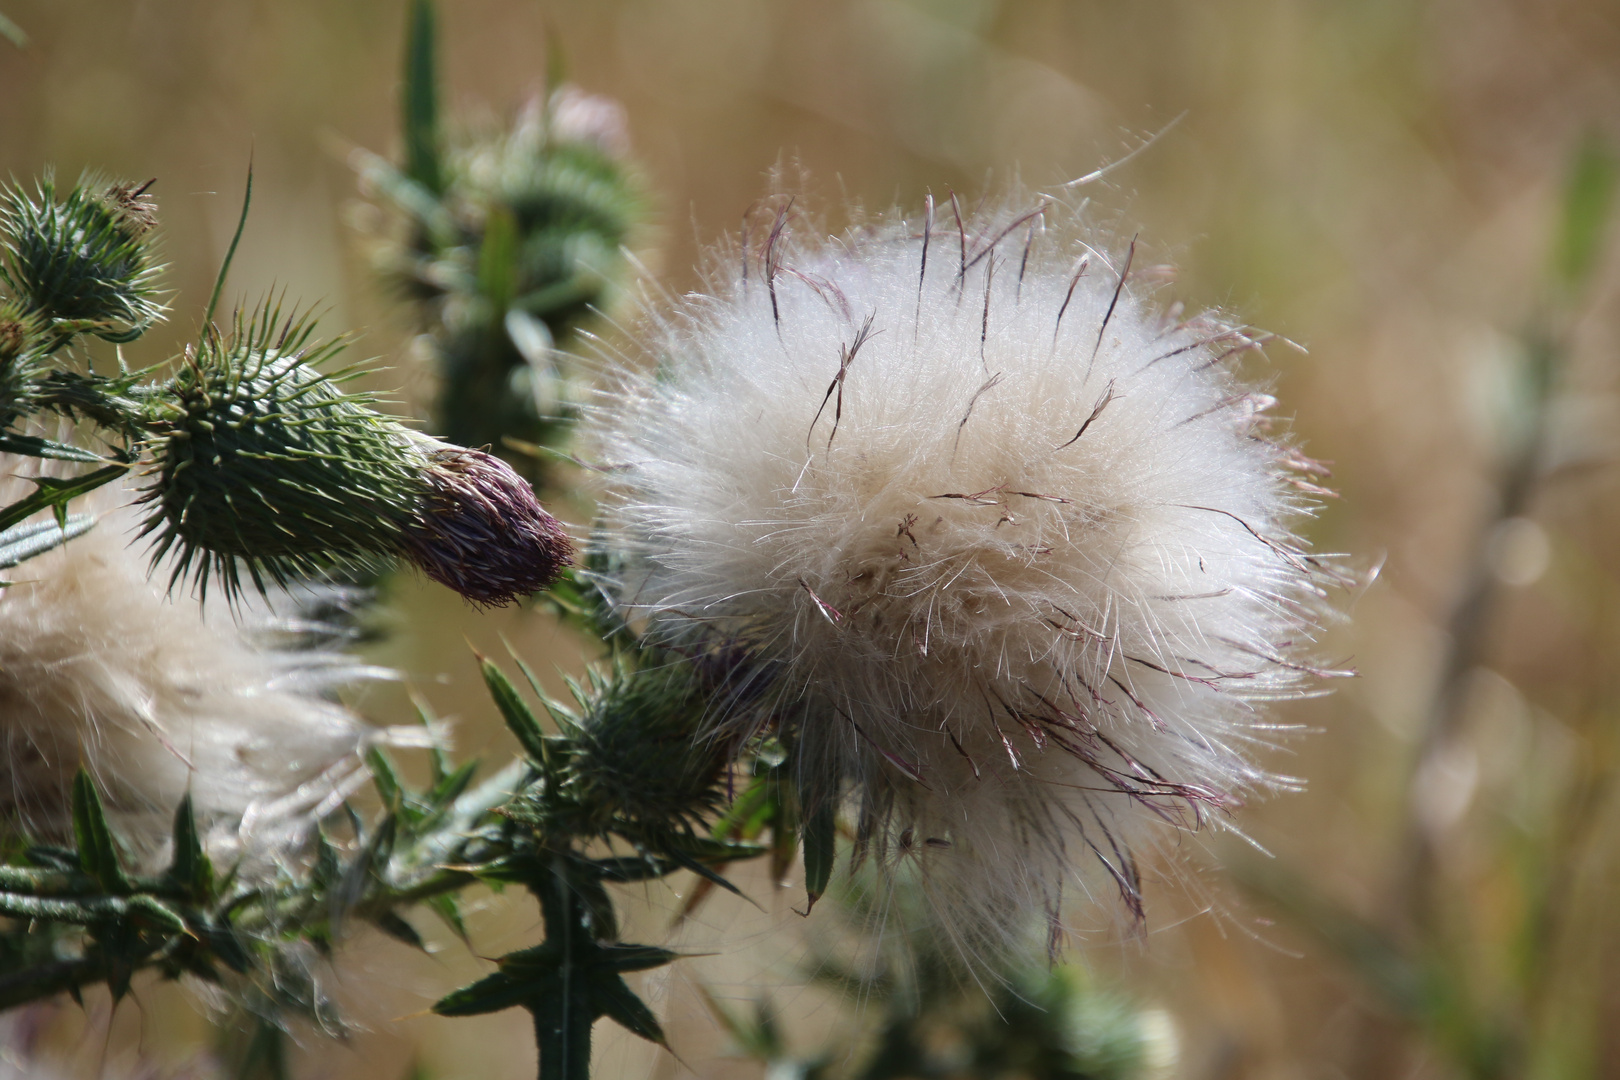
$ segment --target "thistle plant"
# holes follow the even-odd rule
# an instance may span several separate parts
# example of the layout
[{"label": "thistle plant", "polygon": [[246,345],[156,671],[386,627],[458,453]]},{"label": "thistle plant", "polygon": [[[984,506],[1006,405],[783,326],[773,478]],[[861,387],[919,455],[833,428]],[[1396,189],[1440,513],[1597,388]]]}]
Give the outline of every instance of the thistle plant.
[{"label": "thistle plant", "polygon": [[440,121],[435,7],[430,0],[413,0],[407,47],[402,104],[404,160],[398,164],[361,150],[353,158],[364,192],[385,212],[373,253],[381,277],[412,303],[438,383],[431,419],[448,438],[470,446],[491,446],[500,454],[536,445],[560,448],[578,414],[577,377],[566,349],[592,313],[612,305],[629,266],[623,251],[645,216],[645,197],[626,155],[625,119],[616,103],[558,84],[526,103],[509,130],[450,129]]},{"label": "thistle plant", "polygon": [[817,1080],[896,1080],[905,1076],[959,1080],[1013,1076],[1033,1080],[1135,1080],[1172,1075],[1177,1053],[1175,1033],[1165,1017],[1140,1009],[1122,995],[1108,989],[1076,959],[1055,955],[1039,945],[1045,928],[1038,918],[1025,925],[1024,947],[995,956],[988,980],[970,968],[950,934],[942,932],[923,893],[927,883],[914,872],[888,882],[871,861],[829,893],[827,918],[813,930],[806,960],[800,965],[805,981],[852,1002],[855,1025],[839,1027],[839,1036],[813,1052],[796,1051],[768,997],[760,996],[749,1011],[725,1003],[708,991],[704,1001],[741,1054],[768,1064],[767,1075]]},{"label": "thistle plant", "polygon": [[[0,874],[0,1008],[105,983],[117,1000],[139,974],[216,982],[271,1028],[294,1014],[340,1029],[323,989],[324,966],[348,926],[363,923],[416,947],[422,911],[467,937],[459,895],[472,884],[520,885],[538,904],[544,935],[432,1007],[446,1017],[521,1008],[531,1013],[543,1080],[585,1078],[597,1019],[663,1044],[663,1027],[624,976],[678,960],[671,949],[623,940],[613,885],[695,874],[686,911],[730,883],[728,865],[764,856],[778,882],[801,856],[807,915],[832,890],[846,909],[921,919],[885,978],[887,1015],[867,1077],[898,1076],[931,1054],[922,1032],[950,1014],[980,1049],[930,1075],[988,1075],[1025,1052],[1034,1075],[1128,1075],[1126,1056],[1091,1055],[1068,1025],[1088,997],[1066,976],[1041,973],[1030,939],[1062,932],[1065,890],[1108,888],[1144,918],[1141,849],[1224,820],[1249,796],[1288,785],[1258,758],[1271,738],[1262,703],[1307,691],[1325,674],[1308,653],[1338,574],[1294,534],[1319,497],[1319,468],[1266,418],[1272,400],[1230,370],[1267,337],[1217,316],[1162,315],[1132,280],[1135,242],[1112,255],[1053,199],[978,217],[932,203],[825,243],[806,242],[786,201],[706,295],[648,322],[640,339],[652,363],[617,372],[589,425],[605,496],[582,564],[527,482],[497,457],[416,433],[352,389],[310,321],[265,302],[215,325],[223,268],[194,342],[168,364],[135,372],[97,356],[159,318],[150,187],[85,182],[59,199],[51,183],[8,195],[0,337],[1,451],[46,462],[26,473],[35,490],[0,510],[0,561],[41,571],[0,597],[1,735],[42,762],[0,774],[13,815]],[[444,420],[521,442],[564,439],[572,413],[538,408],[542,358],[605,293],[634,199],[595,105],[556,90],[508,135],[461,150],[440,145],[432,89],[432,7],[414,5],[405,169],[364,162],[373,186],[409,213],[393,264],[432,309],[446,372]],[[549,609],[604,651],[562,703],[515,657],[527,694],[490,658],[480,672],[521,754],[484,778],[437,743],[442,724],[421,705],[411,727],[377,732],[325,697],[359,674],[336,652],[257,648],[253,620],[403,559],[478,605],[509,603],[549,588]],[[940,996],[945,975],[991,983],[1001,1026]],[[412,786],[387,747],[428,743],[428,780]],[[147,537],[150,583],[106,525]],[[200,604],[223,591],[233,632],[210,631]],[[190,593],[198,605],[156,611],[166,595]],[[354,797],[369,776],[373,812]]]}]

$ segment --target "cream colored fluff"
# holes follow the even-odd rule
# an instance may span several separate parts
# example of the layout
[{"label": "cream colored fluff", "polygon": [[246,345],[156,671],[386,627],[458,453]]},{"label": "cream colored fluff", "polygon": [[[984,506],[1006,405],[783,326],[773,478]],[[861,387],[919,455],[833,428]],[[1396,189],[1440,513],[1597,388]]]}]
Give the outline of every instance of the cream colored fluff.
[{"label": "cream colored fluff", "polygon": [[[204,612],[185,594],[166,595],[164,567],[149,578],[144,544],[131,544],[140,515],[119,503],[134,497],[132,485],[75,502],[73,511],[97,510],[99,521],[88,533],[0,575],[13,584],[0,591],[0,803],[7,829],[56,839],[65,835],[71,779],[82,763],[96,779],[116,827],[143,860],[160,853],[177,803],[189,789],[216,854],[264,854],[305,828],[318,804],[335,799],[364,776],[359,756],[375,731],[322,693],[358,671],[352,661],[336,654],[268,649],[253,643],[254,630],[269,630],[275,621],[267,611],[247,612],[237,621],[217,603]],[[8,503],[32,488],[18,478],[0,486]],[[27,473],[32,463],[0,458],[0,473]]]},{"label": "cream colored fluff", "polygon": [[1130,249],[1100,255],[1066,215],[1001,213],[960,223],[947,206],[925,220],[894,220],[824,241],[799,241],[789,214],[754,229],[754,246],[702,295],[690,296],[646,332],[651,363],[627,372],[595,422],[606,475],[608,542],[629,554],[629,568],[615,584],[625,604],[676,647],[739,649],[775,689],[765,702],[718,709],[716,723],[753,729],[784,722],[796,741],[800,782],[810,801],[852,796],[865,851],[921,863],[934,901],[970,948],[1032,908],[1056,911],[1064,881],[1106,885],[1141,915],[1140,876],[1132,846],[1224,819],[1247,795],[1280,783],[1256,761],[1273,736],[1259,703],[1300,693],[1319,675],[1301,658],[1318,626],[1323,572],[1291,532],[1309,502],[1311,463],[1268,436],[1269,399],[1227,373],[1260,337],[1211,315],[1183,320],[1155,310],[1129,275]]}]

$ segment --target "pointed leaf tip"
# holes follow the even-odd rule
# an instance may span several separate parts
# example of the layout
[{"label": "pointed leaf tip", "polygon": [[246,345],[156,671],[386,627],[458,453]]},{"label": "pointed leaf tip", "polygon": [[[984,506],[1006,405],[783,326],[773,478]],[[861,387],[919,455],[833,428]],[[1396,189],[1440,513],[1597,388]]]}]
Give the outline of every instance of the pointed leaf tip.
[{"label": "pointed leaf tip", "polygon": [[536,764],[544,766],[548,759],[544,732],[535,716],[499,667],[492,662],[480,656],[481,671],[492,696],[509,729],[518,740],[524,751]]}]

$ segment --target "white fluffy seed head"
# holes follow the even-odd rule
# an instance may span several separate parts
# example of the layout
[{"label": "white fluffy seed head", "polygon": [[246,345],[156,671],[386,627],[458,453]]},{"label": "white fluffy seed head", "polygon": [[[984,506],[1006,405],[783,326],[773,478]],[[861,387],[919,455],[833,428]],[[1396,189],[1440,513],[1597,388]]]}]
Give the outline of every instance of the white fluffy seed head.
[{"label": "white fluffy seed head", "polygon": [[[116,489],[106,497],[94,496],[73,508],[98,512],[94,529],[4,573],[11,584],[0,592],[0,835],[13,831],[39,840],[67,836],[71,780],[82,763],[96,780],[116,830],[142,863],[160,858],[176,807],[188,790],[215,857],[273,858],[284,844],[301,837],[317,808],[365,778],[360,755],[379,733],[325,696],[336,685],[366,671],[338,654],[260,647],[256,632],[275,628],[269,612],[245,610],[236,622],[221,608],[205,616],[194,599],[164,594],[165,572],[150,580],[147,552],[130,544],[141,515],[117,504],[137,493]],[[19,478],[0,485],[0,504],[20,498],[31,487]],[[28,467],[16,459],[0,457],[0,473],[15,473]]]},{"label": "white fluffy seed head", "polygon": [[1264,413],[1272,401],[1230,375],[1231,360],[1259,345],[1261,336],[1210,315],[1181,320],[1156,311],[1131,280],[1135,245],[1106,255],[1081,242],[1072,217],[1051,222],[1077,239],[1062,247],[1045,228],[1055,209],[959,221],[949,206],[920,220],[896,219],[824,242],[800,243],[784,210],[731,273],[649,330],[650,372],[627,374],[596,422],[610,481],[605,532],[628,566],[614,588],[662,639],[680,648],[739,647],[770,680],[773,694],[717,713],[719,724],[780,728],[793,747],[807,800],[853,798],[862,846],[884,858],[918,858],[968,946],[1033,907],[1055,910],[1063,882],[1088,863],[1141,915],[1134,842],[1223,819],[1247,795],[1278,783],[1254,761],[1267,736],[1255,703],[1306,689],[1315,673],[1298,658],[1318,625],[1323,572],[1290,531],[1309,503],[1308,461],[1270,436]]}]

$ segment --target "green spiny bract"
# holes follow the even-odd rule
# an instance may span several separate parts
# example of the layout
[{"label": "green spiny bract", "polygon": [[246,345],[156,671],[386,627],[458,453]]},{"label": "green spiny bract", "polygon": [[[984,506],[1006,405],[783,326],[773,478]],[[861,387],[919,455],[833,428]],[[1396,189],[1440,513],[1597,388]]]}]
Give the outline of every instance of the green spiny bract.
[{"label": "green spiny bract", "polygon": [[313,324],[303,319],[279,320],[275,310],[264,308],[247,320],[238,315],[229,338],[210,333],[153,407],[157,479],[144,498],[153,506],[143,532],[157,534],[154,560],[175,549],[171,586],[189,575],[203,591],[216,575],[229,595],[238,593],[243,569],[261,592],[267,583],[319,576],[335,566],[376,570],[402,555],[477,603],[504,603],[549,585],[571,555],[565,535],[510,469],[486,456],[423,437],[370,408],[371,398],[348,393],[312,365],[336,353],[339,343],[312,343]]},{"label": "green spiny bract", "polygon": [[38,182],[34,197],[17,184],[0,191],[0,227],[4,252],[0,276],[30,311],[49,321],[53,333],[63,339],[88,332],[112,341],[131,341],[162,316],[164,308],[154,286],[161,268],[152,259],[150,235],[155,224],[155,205],[144,189],[116,183],[97,193],[98,182],[86,177],[58,203],[55,181],[49,174]]},{"label": "green spiny bract", "polygon": [[567,375],[555,369],[552,344],[563,342],[591,312],[609,306],[627,269],[623,249],[646,210],[638,181],[620,153],[617,105],[566,89],[528,104],[511,130],[473,135],[443,156],[444,191],[439,196],[377,157],[365,156],[360,168],[368,188],[391,209],[397,228],[377,254],[381,271],[420,304],[442,381],[434,416],[451,440],[471,445],[500,444],[504,435],[542,444],[559,440],[574,412]]},{"label": "green spiny bract", "polygon": [[719,811],[726,803],[725,770],[734,755],[728,742],[704,737],[703,721],[712,698],[699,669],[679,660],[668,666],[638,669],[620,661],[607,673],[591,671],[589,688],[570,684],[579,707],[576,712],[549,700],[545,704],[566,735],[553,743],[556,791],[532,793],[546,808],[544,826],[575,836],[617,835],[660,848],[663,841],[689,835],[704,818]]},{"label": "green spiny bract", "polygon": [[178,547],[171,585],[190,573],[204,590],[216,570],[230,595],[239,590],[239,569],[246,569],[256,586],[320,574],[336,561],[378,568],[400,546],[419,492],[420,459],[403,427],[368,408],[369,399],[347,393],[311,365],[334,354],[338,345],[312,343],[313,324],[304,318],[278,322],[278,312],[266,306],[247,319],[237,316],[228,339],[209,332],[197,352],[189,352],[152,427],[160,435],[158,480],[145,496],[153,508],[144,531],[158,533],[154,559]]}]

